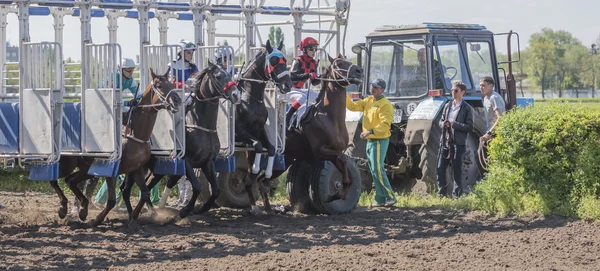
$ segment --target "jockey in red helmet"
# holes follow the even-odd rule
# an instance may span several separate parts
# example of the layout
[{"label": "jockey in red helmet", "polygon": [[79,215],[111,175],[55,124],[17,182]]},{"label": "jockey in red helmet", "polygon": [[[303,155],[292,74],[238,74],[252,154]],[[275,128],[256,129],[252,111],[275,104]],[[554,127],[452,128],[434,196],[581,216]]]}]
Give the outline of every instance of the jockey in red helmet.
[{"label": "jockey in red helmet", "polygon": [[[295,59],[290,70],[293,87],[292,91],[287,94],[287,98],[291,106],[286,116],[286,122],[289,126],[292,115],[300,109],[298,113],[298,123],[306,108],[306,103],[308,90],[302,88],[307,80],[311,80],[312,85],[316,85],[320,84],[317,74],[317,62],[314,58],[319,44],[317,40],[311,37],[305,37],[300,44],[300,50],[304,53]],[[310,104],[314,104],[318,94],[312,93],[308,97]]]}]

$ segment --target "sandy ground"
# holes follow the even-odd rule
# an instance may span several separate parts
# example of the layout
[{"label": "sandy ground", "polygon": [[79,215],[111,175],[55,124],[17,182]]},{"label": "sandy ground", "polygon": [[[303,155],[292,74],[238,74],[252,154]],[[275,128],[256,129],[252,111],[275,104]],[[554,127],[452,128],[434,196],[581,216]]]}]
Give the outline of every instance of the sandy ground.
[{"label": "sandy ground", "polygon": [[[100,269],[121,270],[290,270],[600,270],[600,224],[555,217],[497,218],[476,213],[452,212],[435,209],[375,209],[359,208],[353,214],[337,216],[312,216],[288,213],[269,216],[251,217],[246,211],[221,208],[185,221],[177,221],[175,209],[162,210],[156,218],[142,216],[140,230],[133,232],[128,230],[125,213],[112,212],[106,222],[98,228],[90,228],[73,216],[61,221],[57,216],[58,200],[54,195],[0,192],[0,202],[7,207],[0,210],[0,269],[22,270],[27,269],[76,270]],[[92,209],[88,220],[99,211]]]}]

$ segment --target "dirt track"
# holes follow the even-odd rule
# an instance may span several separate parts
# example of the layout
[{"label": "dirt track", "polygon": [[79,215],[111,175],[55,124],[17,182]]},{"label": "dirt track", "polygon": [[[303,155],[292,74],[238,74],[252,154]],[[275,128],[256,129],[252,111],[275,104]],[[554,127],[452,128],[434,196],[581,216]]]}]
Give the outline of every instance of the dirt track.
[{"label": "dirt track", "polygon": [[142,229],[132,234],[124,225],[125,214],[113,212],[108,221],[98,228],[89,228],[72,217],[65,227],[56,214],[58,203],[53,195],[12,193],[0,193],[0,200],[7,208],[0,210],[0,269],[44,269],[67,270],[107,269],[150,270],[183,269],[198,270],[468,270],[600,270],[600,225],[561,218],[495,218],[473,213],[454,213],[433,209],[416,209],[370,210],[362,208],[349,215],[327,217],[286,214],[273,216],[251,217],[242,211],[226,209],[213,210],[207,215],[192,217],[191,223],[171,223],[158,225],[174,219],[176,211],[162,211],[156,220],[144,219]]}]

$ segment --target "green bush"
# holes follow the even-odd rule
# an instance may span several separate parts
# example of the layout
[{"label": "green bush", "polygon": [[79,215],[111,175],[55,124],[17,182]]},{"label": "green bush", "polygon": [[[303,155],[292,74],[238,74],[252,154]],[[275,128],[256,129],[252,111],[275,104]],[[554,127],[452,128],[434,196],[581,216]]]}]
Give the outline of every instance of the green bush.
[{"label": "green bush", "polygon": [[489,149],[490,169],[483,182],[475,188],[477,204],[479,208],[492,213],[512,213],[521,214],[530,213],[572,215],[589,218],[600,217],[599,211],[590,210],[592,203],[597,198],[600,172],[600,122],[600,111],[591,110],[576,103],[549,102],[524,109],[513,110],[504,116],[497,127],[496,136]]}]

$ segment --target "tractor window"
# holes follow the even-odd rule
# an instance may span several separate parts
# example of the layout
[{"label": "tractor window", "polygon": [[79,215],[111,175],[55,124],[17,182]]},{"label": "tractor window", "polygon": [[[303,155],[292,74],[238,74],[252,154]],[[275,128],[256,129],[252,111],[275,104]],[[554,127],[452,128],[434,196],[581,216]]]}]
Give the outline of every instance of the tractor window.
[{"label": "tractor window", "polygon": [[491,53],[490,48],[490,44],[487,42],[467,42],[466,47],[468,51],[468,56],[469,66],[471,70],[472,79],[474,84],[479,84],[480,78],[488,76],[493,78],[493,70]]},{"label": "tractor window", "polygon": [[469,90],[473,89],[466,67],[465,61],[459,43],[455,41],[438,41],[437,47],[439,63],[434,62],[433,68],[436,69],[436,67],[442,70],[444,84],[448,92],[451,88],[451,82],[459,80],[464,82]]},{"label": "tractor window", "polygon": [[[380,78],[386,81],[387,86],[384,94],[389,97],[403,97],[420,96],[426,94],[428,89],[426,58],[425,58],[423,41],[395,41],[390,43],[380,44],[373,44],[370,51],[368,81],[371,82],[376,79]],[[370,85],[367,90],[370,94]],[[418,52],[422,51],[422,57]]]}]

